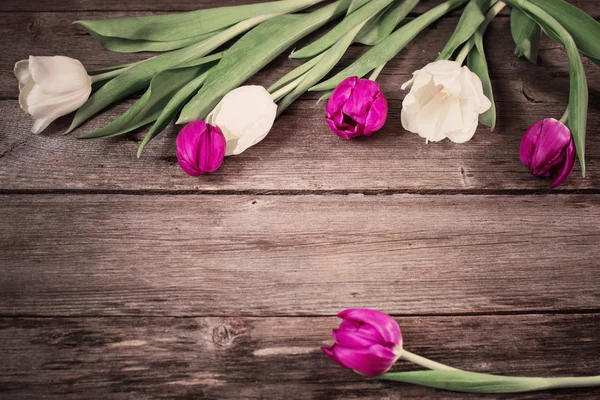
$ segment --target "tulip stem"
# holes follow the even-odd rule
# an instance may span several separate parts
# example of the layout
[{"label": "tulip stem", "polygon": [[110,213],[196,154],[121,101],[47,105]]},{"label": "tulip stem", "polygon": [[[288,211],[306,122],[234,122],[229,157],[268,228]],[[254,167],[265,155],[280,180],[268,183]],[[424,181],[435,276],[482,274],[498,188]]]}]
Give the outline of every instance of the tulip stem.
[{"label": "tulip stem", "polygon": [[428,359],[415,354],[403,349],[402,352],[401,359],[403,359],[431,370],[454,371],[458,371],[460,370]]},{"label": "tulip stem", "polygon": [[104,81],[109,80],[118,76],[125,71],[131,67],[126,67],[124,68],[118,69],[106,72],[101,74],[90,76],[91,82],[94,83],[100,82]]},{"label": "tulip stem", "polygon": [[[479,33],[483,36],[489,24],[496,16],[506,5],[503,1],[499,1],[491,7],[488,11],[486,15],[485,19],[479,27],[477,31]],[[456,58],[455,61],[462,65],[475,44],[475,35],[473,35],[463,46]]]},{"label": "tulip stem", "polygon": [[566,124],[568,120],[569,116],[569,109],[567,108],[565,112],[561,118],[560,121],[561,123]]},{"label": "tulip stem", "polygon": [[301,82],[304,79],[305,75],[303,75],[276,91],[271,94],[271,96],[274,102],[278,101],[289,93],[297,87]]},{"label": "tulip stem", "polygon": [[368,79],[372,81],[376,81],[378,77],[386,65],[388,63],[385,63],[374,69],[372,73]]}]

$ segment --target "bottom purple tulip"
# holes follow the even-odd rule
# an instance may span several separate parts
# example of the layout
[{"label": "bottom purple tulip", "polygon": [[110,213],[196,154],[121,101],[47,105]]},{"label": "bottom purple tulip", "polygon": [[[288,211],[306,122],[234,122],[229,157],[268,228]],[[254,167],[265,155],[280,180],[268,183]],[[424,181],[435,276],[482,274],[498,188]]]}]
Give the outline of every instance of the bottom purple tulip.
[{"label": "bottom purple tulip", "polygon": [[572,171],[574,167],[576,156],[575,146],[568,128],[561,122],[552,118],[547,118],[536,123],[529,128],[524,135],[520,147],[520,158],[523,164],[528,167],[530,171],[534,176],[543,177],[550,177],[554,179],[549,187],[553,188],[565,182]]},{"label": "bottom purple tulip", "polygon": [[372,377],[380,375],[388,371],[400,357],[402,350],[402,336],[399,326],[393,318],[386,314],[375,310],[365,309],[349,309],[337,314],[343,320],[338,329],[333,330],[334,344],[331,348],[322,347],[322,351],[330,358],[342,367],[348,368],[366,376]]},{"label": "bottom purple tulip", "polygon": [[188,174],[192,176],[199,176],[203,174],[215,172],[219,168],[223,161],[226,147],[226,139],[218,127],[207,124],[203,121],[199,120],[188,123],[181,131],[178,136],[176,142],[178,163],[183,170]]}]

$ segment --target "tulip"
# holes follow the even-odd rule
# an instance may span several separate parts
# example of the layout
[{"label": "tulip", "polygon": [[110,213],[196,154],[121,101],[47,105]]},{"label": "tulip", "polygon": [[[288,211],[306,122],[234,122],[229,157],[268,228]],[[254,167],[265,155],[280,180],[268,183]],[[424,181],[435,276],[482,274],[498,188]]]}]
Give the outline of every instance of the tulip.
[{"label": "tulip", "polygon": [[219,168],[223,161],[225,153],[226,143],[225,139],[219,127],[212,126],[200,120],[188,123],[181,131],[178,136],[176,142],[178,165],[188,174],[192,176],[199,176],[203,174],[215,172]]},{"label": "tulip", "polygon": [[339,84],[333,92],[328,102],[326,109],[327,115],[326,120],[330,128],[335,134],[348,140],[355,137],[364,136],[370,136],[382,128],[386,122],[388,111],[388,103],[382,91],[376,82],[366,79],[359,79],[356,75],[346,79]]},{"label": "tulip", "polygon": [[85,103],[91,94],[92,82],[85,68],[80,61],[63,56],[43,57],[30,56],[28,60],[23,60],[16,63],[14,70],[15,75],[19,81],[19,103],[22,109],[36,119],[31,131],[35,133],[40,133],[53,121],[78,109]]},{"label": "tulip", "polygon": [[484,94],[481,81],[477,75],[458,62],[446,60],[441,60],[429,64],[422,69],[413,73],[413,78],[401,86],[403,90],[410,86],[410,91],[403,101],[401,116],[403,127],[410,132],[417,133],[428,141],[438,142],[446,138],[456,143],[464,143],[472,138],[477,128],[479,115],[491,108],[491,102]]},{"label": "tulip", "polygon": [[564,183],[572,171],[574,167],[576,156],[575,146],[569,130],[563,123],[552,118],[547,118],[536,123],[528,129],[524,135],[520,145],[520,158],[522,162],[530,171],[534,176],[541,177],[552,177],[553,180],[550,186],[552,188],[556,187]]},{"label": "tulip", "polygon": [[322,347],[322,351],[330,358],[342,367],[348,368],[366,376],[372,377],[386,373],[400,357],[402,352],[402,336],[399,326],[391,316],[375,310],[363,309],[350,309],[340,312],[337,316],[343,320],[338,329],[332,330],[335,343],[331,348]]},{"label": "tulip", "polygon": [[250,147],[262,141],[270,131],[276,118],[277,106],[268,91],[263,86],[242,86],[228,93],[207,117],[207,123],[218,126],[225,137],[227,144],[225,155],[227,156],[240,154]]}]

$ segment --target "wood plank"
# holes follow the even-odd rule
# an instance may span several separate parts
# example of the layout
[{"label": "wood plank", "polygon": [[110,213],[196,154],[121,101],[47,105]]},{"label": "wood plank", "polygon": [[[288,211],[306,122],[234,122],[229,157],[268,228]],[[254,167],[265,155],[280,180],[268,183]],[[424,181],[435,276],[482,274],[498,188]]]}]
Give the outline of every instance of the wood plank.
[{"label": "wood plank", "polygon": [[[450,33],[453,21],[445,20],[418,40],[389,65],[380,81],[390,99],[390,118],[384,130],[371,139],[346,142],[330,134],[323,118],[323,105],[315,105],[313,101],[300,101],[286,112],[267,139],[241,156],[228,159],[216,175],[191,180],[179,170],[174,158],[176,129],[172,127],[151,145],[141,160],[134,159],[139,139],[130,138],[91,142],[76,141],[73,136],[64,137],[60,134],[69,124],[68,118],[63,119],[42,136],[28,134],[31,122],[14,100],[0,101],[0,111],[4,116],[0,123],[0,190],[56,189],[111,190],[340,190],[344,191],[395,190],[405,191],[534,189],[545,190],[549,181],[534,179],[518,159],[518,148],[522,133],[533,123],[543,117],[562,115],[568,97],[568,73],[563,50],[545,40],[540,67],[514,58],[507,19],[492,26],[488,39],[492,69],[498,103],[499,120],[495,133],[481,127],[473,140],[466,144],[456,145],[448,142],[428,145],[420,138],[403,130],[399,117],[403,95],[399,85],[410,77],[411,72],[435,57],[435,52],[442,47],[445,37],[439,31]],[[46,45],[50,46],[48,55],[66,48],[89,64],[106,65],[117,62],[119,56],[96,48],[89,37],[76,36],[63,30],[74,14],[58,23],[54,20],[66,16],[60,13],[41,17],[39,36],[33,35],[24,47],[12,46],[1,50],[12,59],[19,59],[29,53],[40,54]],[[600,136],[593,134],[600,124],[600,69],[586,61],[590,84],[590,107],[587,155],[588,173],[584,180],[577,170],[560,190],[594,190],[600,188]],[[251,82],[268,85],[291,68],[294,63],[280,59]],[[102,114],[78,132],[90,131],[114,120],[130,103],[124,103]],[[8,97],[17,96],[16,84],[7,63],[0,71],[0,93]],[[24,12],[19,27],[31,19]],[[360,48],[351,51],[350,58],[358,56]],[[68,44],[56,40],[56,36],[63,36]],[[9,31],[19,31],[15,25]],[[113,57],[111,62],[101,61]]]},{"label": "wood plank", "polygon": [[[297,399],[400,398],[482,398],[478,395],[456,394],[408,385],[378,382],[337,367],[320,352],[319,347],[331,342],[330,331],[339,322],[332,318],[90,318],[0,319],[0,348],[4,358],[0,366],[0,389],[3,399],[55,399],[208,398],[293,398]],[[545,315],[400,318],[407,349],[454,366],[484,372],[532,376],[593,375],[600,369],[598,336],[600,332],[600,314],[586,315]],[[594,399],[600,397],[600,388],[545,392],[523,395],[511,395],[510,399]],[[412,364],[399,362],[397,370],[413,369]]]},{"label": "wood plank", "polygon": [[600,224],[600,197],[596,195],[507,196],[337,195],[318,196],[173,195],[0,195],[0,266],[0,316],[193,315],[249,316],[260,315],[332,315],[341,307],[363,306],[398,314],[430,314],[548,310],[597,310],[600,299]]},{"label": "wood plank", "polygon": [[[179,0],[175,1],[165,0],[154,0],[150,2],[139,0],[134,1],[108,0],[74,0],[59,2],[52,0],[37,0],[33,1],[11,0],[4,0],[0,5],[0,11],[27,11],[42,12],[65,11],[145,11],[163,12],[184,11],[226,6],[258,3],[258,0]],[[580,8],[595,17],[600,16],[600,4],[595,0],[567,0],[573,5]],[[422,13],[439,4],[439,0],[421,0],[413,12],[418,14]],[[332,2],[328,0],[324,3]]]}]

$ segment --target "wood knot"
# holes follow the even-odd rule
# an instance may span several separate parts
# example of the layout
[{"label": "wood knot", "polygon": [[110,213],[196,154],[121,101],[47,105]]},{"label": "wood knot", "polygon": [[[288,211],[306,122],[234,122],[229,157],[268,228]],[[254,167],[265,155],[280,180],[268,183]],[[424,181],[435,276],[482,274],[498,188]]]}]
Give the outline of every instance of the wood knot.
[{"label": "wood knot", "polygon": [[219,325],[213,329],[213,342],[218,345],[223,347],[228,345],[232,342],[234,338],[233,334],[229,328],[223,325]]}]

